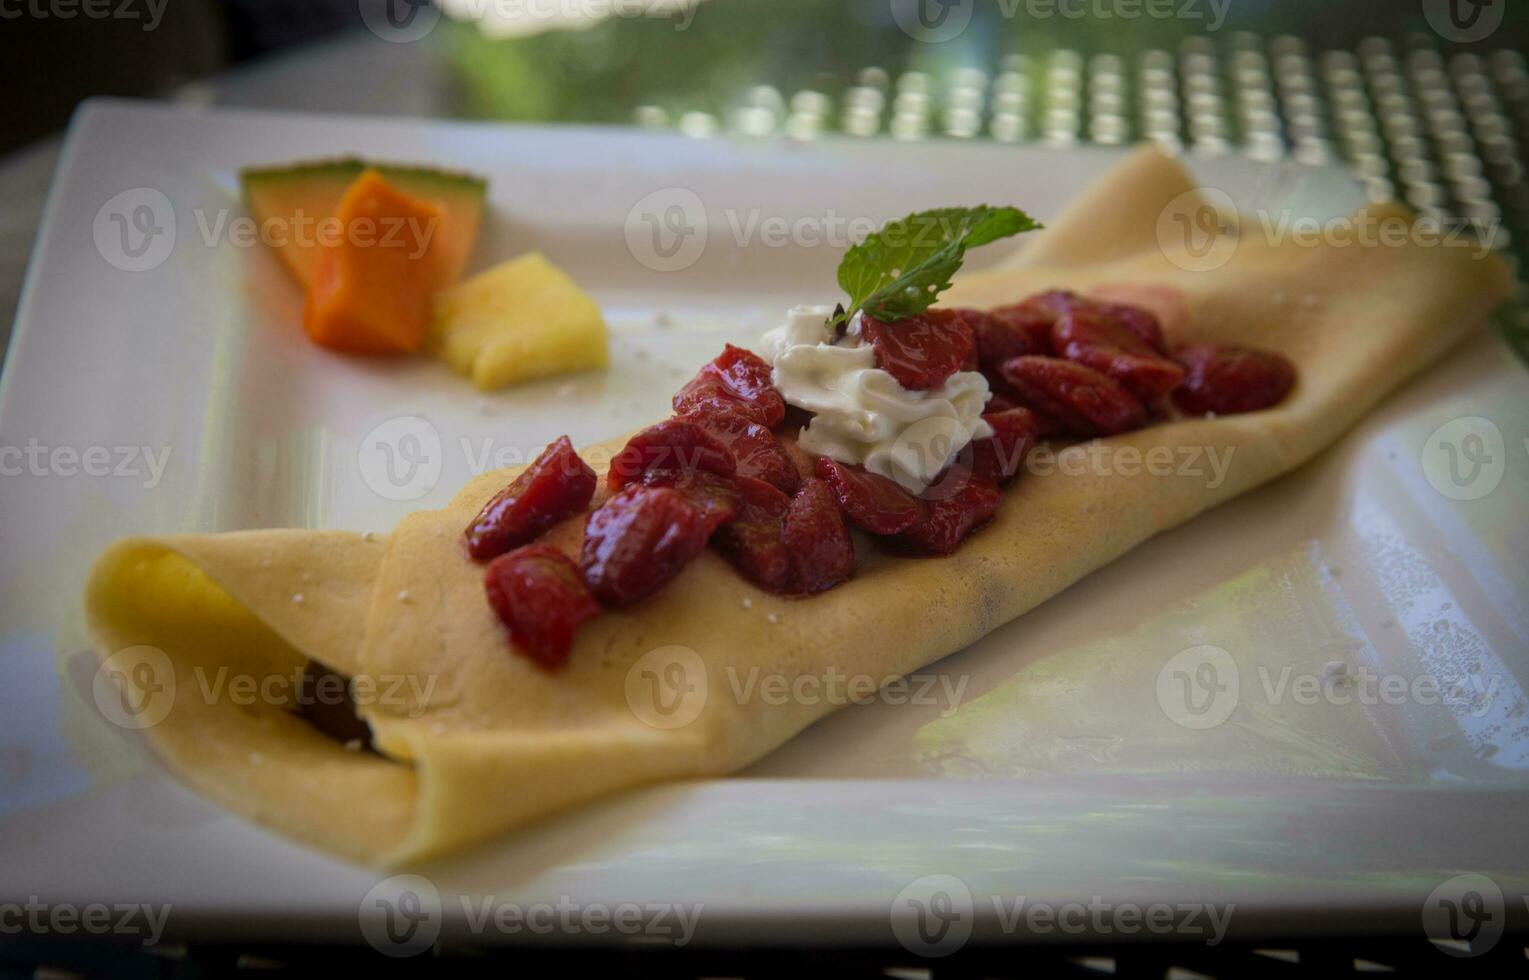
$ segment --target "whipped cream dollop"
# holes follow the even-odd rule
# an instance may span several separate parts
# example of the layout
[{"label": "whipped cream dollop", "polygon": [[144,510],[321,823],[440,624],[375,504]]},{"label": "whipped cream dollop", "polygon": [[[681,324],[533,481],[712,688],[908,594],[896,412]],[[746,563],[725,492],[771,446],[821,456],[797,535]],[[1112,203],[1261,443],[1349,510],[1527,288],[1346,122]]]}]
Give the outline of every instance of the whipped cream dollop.
[{"label": "whipped cream dollop", "polygon": [[802,448],[892,479],[914,494],[924,491],[970,441],[990,437],[994,431],[980,416],[990,396],[987,380],[978,372],[955,372],[941,387],[925,391],[905,390],[891,374],[877,367],[874,349],[861,341],[859,313],[850,321],[842,338],[828,324],[835,310],[832,306],[796,306],[788,312],[785,324],[764,334],[761,353],[773,366],[773,383],[787,403],[815,414],[798,441]]}]

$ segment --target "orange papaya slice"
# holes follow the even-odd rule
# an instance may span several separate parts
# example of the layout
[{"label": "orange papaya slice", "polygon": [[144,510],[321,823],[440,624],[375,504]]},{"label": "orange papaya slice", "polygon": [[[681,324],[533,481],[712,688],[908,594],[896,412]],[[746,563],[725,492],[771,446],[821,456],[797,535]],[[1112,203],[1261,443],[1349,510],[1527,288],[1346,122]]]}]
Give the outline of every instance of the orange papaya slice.
[{"label": "orange papaya slice", "polygon": [[442,210],[430,202],[405,193],[370,168],[355,179],[338,204],[335,222],[318,252],[304,310],[304,329],[314,343],[339,351],[362,354],[396,354],[418,351],[423,343],[431,321],[434,296],[449,283],[450,268],[441,247]]}]

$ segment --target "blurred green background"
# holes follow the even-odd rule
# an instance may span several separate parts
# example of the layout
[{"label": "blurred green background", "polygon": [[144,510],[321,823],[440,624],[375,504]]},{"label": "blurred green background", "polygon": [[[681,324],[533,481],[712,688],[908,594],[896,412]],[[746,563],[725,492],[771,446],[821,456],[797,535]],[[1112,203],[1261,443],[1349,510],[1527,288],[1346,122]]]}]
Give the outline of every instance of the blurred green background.
[{"label": "blurred green background", "polygon": [[[114,0],[110,17],[62,16],[61,0],[14,0],[0,12],[0,78],[17,94],[0,117],[0,153],[59,132],[80,100],[97,94],[160,97],[212,105],[547,123],[638,124],[697,136],[809,139],[836,133],[882,139],[974,138],[1046,143],[1159,141],[1172,149],[1351,165],[1373,199],[1403,199],[1426,216],[1490,230],[1493,243],[1516,260],[1529,259],[1529,188],[1524,147],[1529,127],[1529,0],[704,0],[676,13],[673,0],[193,0]],[[12,305],[56,144],[9,160],[10,181],[0,181],[0,255],[0,310]],[[1529,352],[1529,321],[1521,305],[1507,334]],[[427,25],[417,36],[387,27],[402,22]]]},{"label": "blurred green background", "polygon": [[[638,104],[653,104],[671,111],[725,112],[749,86],[767,84],[786,90],[817,89],[830,94],[853,83],[859,71],[873,65],[894,73],[911,69],[939,74],[965,66],[994,71],[1004,55],[1023,53],[1040,58],[1058,49],[1129,56],[1152,49],[1175,49],[1185,38],[1199,36],[1218,42],[1242,31],[1269,38],[1287,34],[1303,39],[1316,51],[1356,48],[1365,37],[1411,38],[1447,50],[1453,45],[1430,27],[1426,0],[1169,0],[1153,7],[1173,10],[1175,16],[1126,15],[1133,9],[1145,10],[1148,0],[969,0],[970,24],[957,38],[932,44],[913,39],[899,24],[897,14],[917,6],[900,0],[708,0],[685,16],[614,17],[590,29],[495,40],[468,23],[447,23],[440,39],[456,77],[462,114],[479,118],[591,122],[628,121]],[[1502,23],[1485,42],[1460,49],[1529,49],[1529,3],[1498,0],[1506,10]],[[928,0],[930,11],[959,0]]]},{"label": "blurred green background", "polygon": [[[513,38],[491,37],[493,23],[444,22],[434,38],[452,83],[454,112],[482,119],[638,124],[677,128],[691,136],[815,137],[835,132],[906,139],[961,137],[1018,141],[1127,143],[1147,138],[1199,153],[1239,152],[1353,166],[1373,200],[1404,199],[1422,214],[1490,240],[1520,267],[1529,256],[1529,194],[1522,140],[1529,135],[1529,2],[1502,0],[958,0],[709,0],[682,14],[612,18],[585,30],[560,30]],[[1529,358],[1529,321],[1522,302],[1503,321],[1504,334]],[[944,7],[959,11],[964,29],[924,28]],[[921,3],[931,19],[914,20]]]}]

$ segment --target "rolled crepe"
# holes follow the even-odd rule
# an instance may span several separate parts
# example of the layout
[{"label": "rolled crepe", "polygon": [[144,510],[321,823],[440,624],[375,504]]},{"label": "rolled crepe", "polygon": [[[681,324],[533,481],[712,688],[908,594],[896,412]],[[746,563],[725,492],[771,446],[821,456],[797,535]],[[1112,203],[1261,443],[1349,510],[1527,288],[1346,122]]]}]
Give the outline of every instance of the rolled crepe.
[{"label": "rolled crepe", "polygon": [[[1122,163],[1035,242],[992,271],[961,278],[944,303],[991,308],[1052,287],[1126,296],[1156,309],[1176,339],[1253,345],[1281,351],[1299,366],[1298,387],[1278,408],[1249,415],[1170,422],[1102,441],[1114,459],[1144,463],[1025,475],[1008,491],[997,517],[948,558],[914,559],[885,554],[858,540],[855,578],[816,598],[788,599],[760,592],[714,553],[703,554],[654,598],[585,623],[565,669],[550,673],[514,651],[484,595],[483,566],[468,559],[459,536],[480,507],[516,474],[506,469],[475,478],[444,510],[412,514],[386,537],[289,530],[125,540],[99,558],[88,585],[85,614],[100,657],[140,644],[163,650],[180,695],[147,735],[170,767],[202,792],[244,816],[329,851],[366,863],[396,866],[466,846],[576,803],[656,780],[719,776],[748,765],[836,707],[826,697],[769,704],[734,694],[739,677],[892,679],[959,650],[1146,540],[1303,463],[1339,437],[1384,396],[1472,332],[1507,295],[1512,277],[1500,261],[1460,249],[1401,243],[1309,246],[1242,238],[1214,269],[1201,251],[1177,249],[1159,233],[1160,215],[1196,204],[1186,172],[1149,149]],[[373,729],[375,753],[340,744],[280,705],[246,705],[198,695],[199,671],[286,676],[309,660],[392,693],[357,708]],[[1174,466],[1177,475],[1155,475],[1145,463],[1212,448],[1232,461],[1221,483]],[[1367,227],[1413,220],[1403,209],[1386,205],[1354,216]],[[554,528],[547,540],[577,556],[581,517]],[[620,440],[587,455],[608,461]]]}]

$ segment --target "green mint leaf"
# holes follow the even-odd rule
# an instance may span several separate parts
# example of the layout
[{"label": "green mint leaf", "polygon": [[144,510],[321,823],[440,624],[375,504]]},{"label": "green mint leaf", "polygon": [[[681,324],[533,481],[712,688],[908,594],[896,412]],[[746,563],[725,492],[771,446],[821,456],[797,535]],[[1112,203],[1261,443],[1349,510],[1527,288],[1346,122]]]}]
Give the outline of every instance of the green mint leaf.
[{"label": "green mint leaf", "polygon": [[850,298],[848,309],[834,319],[835,324],[848,321],[858,310],[881,321],[893,321],[917,315],[935,303],[939,294],[950,287],[952,278],[963,263],[967,249],[1043,227],[1017,208],[981,206],[973,208],[948,208],[920,212],[892,222],[848,251],[838,270],[838,282]]}]

